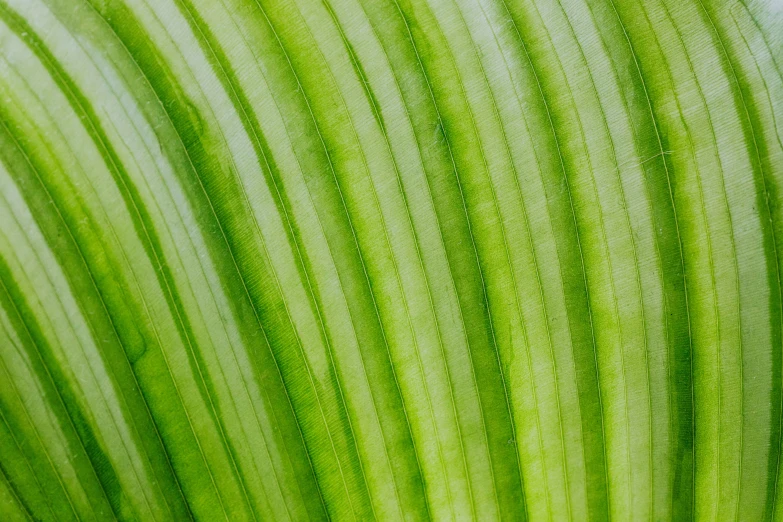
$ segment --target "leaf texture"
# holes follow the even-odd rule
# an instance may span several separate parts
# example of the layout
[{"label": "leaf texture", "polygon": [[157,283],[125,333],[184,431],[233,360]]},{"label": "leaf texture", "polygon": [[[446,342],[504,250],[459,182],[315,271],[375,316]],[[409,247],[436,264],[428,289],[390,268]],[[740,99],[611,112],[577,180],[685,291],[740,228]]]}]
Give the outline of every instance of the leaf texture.
[{"label": "leaf texture", "polygon": [[0,519],[5,520],[643,520],[772,520],[783,516],[783,80],[783,6],[777,0],[0,0]]}]

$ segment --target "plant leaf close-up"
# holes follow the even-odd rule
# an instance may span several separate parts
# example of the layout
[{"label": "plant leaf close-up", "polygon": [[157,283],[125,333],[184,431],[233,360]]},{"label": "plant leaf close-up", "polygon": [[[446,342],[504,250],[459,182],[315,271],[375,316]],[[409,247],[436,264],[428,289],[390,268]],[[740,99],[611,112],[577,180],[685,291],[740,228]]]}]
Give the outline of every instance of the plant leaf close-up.
[{"label": "plant leaf close-up", "polygon": [[0,0],[0,522],[24,521],[553,520],[783,520],[783,0]]}]

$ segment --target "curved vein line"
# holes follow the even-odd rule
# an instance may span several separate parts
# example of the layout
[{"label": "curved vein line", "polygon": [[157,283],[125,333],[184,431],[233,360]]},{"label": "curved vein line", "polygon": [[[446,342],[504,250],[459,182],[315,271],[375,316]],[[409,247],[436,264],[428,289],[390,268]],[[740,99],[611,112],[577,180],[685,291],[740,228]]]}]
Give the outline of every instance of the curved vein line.
[{"label": "curved vein line", "polygon": [[[409,230],[412,234],[419,264],[429,297],[429,286],[418,244],[418,239],[414,229],[406,195],[403,190],[400,171],[392,150],[386,127],[381,116],[380,110],[370,92],[369,81],[356,66],[359,61],[352,48],[328,0],[321,1],[329,13],[341,37],[352,62],[356,73],[361,84],[383,137],[389,157],[393,164],[397,186],[405,207]],[[412,323],[412,319],[407,298],[405,293],[394,253],[392,257],[399,289],[403,297],[403,303],[408,322],[408,327],[411,333],[414,343],[418,366],[422,376],[422,381],[438,448],[438,455],[444,478],[447,474],[440,437],[435,419],[435,415],[422,361],[416,333]],[[381,212],[376,190],[372,190],[377,209],[382,220],[386,242],[389,249],[393,253],[386,224]],[[450,484],[446,479],[445,484],[449,504],[452,510],[452,516],[454,516]],[[361,153],[369,176],[369,170],[364,153]],[[358,142],[355,125],[352,124]],[[425,486],[424,492],[426,496],[426,481],[423,481]],[[419,462],[420,471],[423,479],[423,473]],[[342,98],[344,105],[347,109],[344,98]],[[419,458],[417,452],[417,463]],[[376,35],[373,27],[373,34]]]},{"label": "curved vein line", "polygon": [[[12,137],[17,146],[18,150],[22,153],[31,169],[35,174],[37,179],[46,192],[53,205],[57,210],[57,212],[78,250],[85,265],[87,265],[87,260],[71,232],[70,227],[60,212],[57,204],[41,178],[37,168],[30,160],[27,154],[22,148],[4,121],[0,121],[0,125],[5,128],[8,135]],[[127,446],[125,439],[121,434],[115,417],[112,413],[112,409],[109,407],[107,399],[101,387],[97,386],[101,398],[108,412],[117,435],[120,440],[127,457],[129,461],[133,461]],[[144,492],[142,495],[149,511],[153,513],[146,493],[138,476],[138,472],[135,466],[131,465],[134,471],[134,476],[140,488]],[[18,77],[27,87],[30,92],[36,99],[50,118],[52,117],[36,93],[32,89],[24,77]],[[49,146],[48,142],[44,141],[37,131],[34,132],[52,157],[56,157]],[[97,385],[98,381],[93,369],[92,364],[88,363],[87,366],[90,370],[90,374],[93,380]],[[85,347],[84,347],[80,340],[79,344],[85,359],[89,361]],[[108,310],[101,294],[99,293],[100,299],[105,310],[108,316]],[[111,378],[114,378],[114,372],[110,366],[106,366]],[[131,418],[130,423],[134,430],[137,431],[135,420]],[[97,290],[97,285],[94,280],[92,272],[88,269],[91,278]],[[70,319],[68,319],[69,324],[76,337],[75,328],[71,323]],[[94,333],[92,324],[88,322],[90,330]],[[115,335],[119,338],[113,323],[110,318],[113,326]],[[119,395],[124,402],[124,394],[120,393]],[[66,308],[61,301],[61,305],[65,310]]]},{"label": "curved vein line", "polygon": [[[680,29],[675,23],[665,2],[661,0],[661,4],[666,15],[676,32],[690,71],[704,107],[711,133],[715,158],[718,164],[722,188],[723,201],[729,222],[729,234],[732,250],[734,254],[733,263],[735,279],[735,290],[737,294],[737,320],[739,335],[739,349],[741,358],[743,349],[742,328],[742,319],[740,305],[740,283],[736,244],[734,234],[734,225],[732,215],[727,196],[723,163],[718,153],[717,140],[712,119],[704,93],[695,71]],[[740,358],[739,373],[740,400],[739,459],[739,477],[737,481],[737,503],[735,509],[735,515],[739,518],[739,504],[742,488],[742,457],[744,441],[744,391],[743,368],[742,360]],[[720,450],[721,430],[719,425],[717,442],[718,448],[717,479],[717,491],[721,492],[720,457]],[[719,380],[723,378],[720,373],[720,332],[718,335]],[[716,495],[716,512],[719,512],[720,495]],[[719,405],[719,424],[722,422]],[[716,317],[718,304],[716,295]],[[720,329],[720,319],[718,319],[718,329]],[[713,286],[715,286],[715,279],[713,274]],[[703,208],[706,203],[702,200]],[[719,397],[719,404],[723,398]],[[688,128],[688,124],[684,122]]]},{"label": "curved vein line", "polygon": [[[272,31],[278,44],[284,55],[307,107],[322,148],[326,157],[329,169],[339,194],[342,206],[348,221],[355,247],[359,255],[364,274],[369,286],[371,297],[377,313],[377,309],[361,251],[359,247],[358,240],[338,180],[332,159],[330,155],[308,97],[305,92],[298,75],[289,56],[288,50],[284,47],[277,31],[259,0],[254,0],[259,10],[263,14],[268,26]],[[384,451],[394,484],[397,501],[397,507],[401,510],[397,480],[391,468],[391,464],[386,444],[384,443]],[[352,328],[354,338],[358,346],[358,339],[353,317],[347,303],[347,298],[341,282],[340,284],[343,300],[351,318]],[[343,394],[342,387],[339,383],[339,377],[335,367],[335,374],[343,404],[346,409],[346,415],[352,435],[354,432]],[[385,442],[385,435],[381,427],[374,396],[372,401],[374,413],[381,435]],[[364,360],[360,353],[360,358],[365,379],[369,388],[369,381]],[[375,516],[375,510],[368,485],[368,495],[373,516]],[[366,486],[366,477],[360,456],[358,460]],[[337,270],[331,248],[327,245],[332,264]],[[323,234],[323,226],[316,212],[317,219]],[[357,455],[360,455],[355,435],[354,442],[356,446]],[[385,335],[381,324],[381,329],[385,344],[386,342]],[[331,349],[329,358],[332,358]],[[311,190],[307,189],[308,195]]]},{"label": "curved vein line", "polygon": [[[715,328],[718,347],[721,343],[720,318],[718,311],[717,293],[711,234],[707,221],[706,204],[701,179],[701,172],[696,162],[695,146],[690,128],[685,119],[679,99],[675,93],[674,97],[680,118],[685,128],[690,151],[697,173],[696,179],[698,187],[701,206],[702,221],[705,229],[706,240],[709,263],[709,269],[711,277],[711,289],[713,297],[713,310],[716,320]],[[718,368],[718,419],[721,415],[722,399],[721,357],[719,349],[717,360]],[[675,83],[672,76],[671,69],[665,55],[661,51],[661,57],[671,85]],[[696,502],[695,500],[696,476],[695,443],[694,445],[694,476],[693,491],[694,499],[692,509],[695,517]],[[652,29],[652,23],[647,12],[643,6],[642,11],[648,24]],[[716,475],[719,490],[720,470],[720,459],[718,459]],[[717,437],[718,455],[720,446],[720,428]],[[660,43],[657,37],[653,34],[656,44],[660,49]],[[693,422],[695,431],[696,415],[694,410]],[[695,395],[695,385],[693,394]]]},{"label": "curved vein line", "polygon": [[[184,145],[179,129],[175,126],[165,105],[157,92],[154,88],[146,73],[137,62],[130,51],[111,25],[106,20],[101,13],[90,4],[96,14],[117,37],[117,40],[125,50],[128,57],[135,63],[138,70],[149,87],[156,97],[164,114],[166,114],[167,119],[178,138],[184,153],[187,158],[192,171],[195,174],[201,188],[208,202],[213,215],[223,235],[224,242],[228,243],[222,225],[219,221],[211,200],[196,169],[189,152]],[[232,452],[228,450],[229,459],[231,459],[234,471],[237,475],[246,500],[249,508],[254,517],[256,517],[254,508],[249,499],[244,480],[238,470],[236,462]],[[227,447],[228,443],[221,422],[218,418],[216,411],[211,395],[207,393],[210,408],[213,416],[217,421],[216,423],[224,443]],[[202,384],[202,386],[205,382],[200,363],[194,358]],[[228,519],[228,515],[223,504],[219,488],[215,485],[225,517]],[[195,348],[188,337],[188,343],[191,353],[195,353]],[[206,280],[203,264],[199,263],[202,273]],[[214,301],[215,298],[210,285],[207,285],[211,293]],[[202,315],[204,315],[200,305],[195,303]],[[190,417],[183,403],[183,407],[190,422]],[[221,315],[221,323],[225,327],[225,320]],[[176,381],[172,375],[172,380],[176,385]],[[194,437],[198,440],[194,430]],[[206,468],[210,469],[208,463]],[[214,479],[210,473],[214,484]],[[179,310],[177,312],[179,317]]]},{"label": "curved vein line", "polygon": [[[364,168],[371,182],[373,199],[384,233],[384,240],[390,253],[398,288],[403,296],[403,303],[413,338],[417,358],[420,363],[420,354],[418,342],[412,328],[411,318],[400,275],[397,261],[389,238],[387,225],[381,209],[374,183],[371,176],[364,149],[358,136],[358,132],[351,116],[344,97],[339,87],[333,72],[320,47],[315,46],[328,69],[351,125],[354,137],[358,145]],[[372,286],[365,262],[348,208],[345,203],[335,170],[332,169],[343,204],[354,236],[354,240],[369,289],[377,322],[378,322],[394,378],[396,389],[401,401],[406,421],[408,433],[411,439],[416,460],[419,474],[422,479],[423,488],[426,496],[426,483],[423,479],[420,460],[414,439],[408,414],[391,354],[388,340]],[[397,492],[398,498],[398,508],[401,518],[405,519],[399,499],[399,492]],[[305,24],[311,37],[315,42],[315,38],[309,25]],[[387,451],[387,458],[391,469],[391,462]],[[429,513],[429,506],[425,501],[425,507]],[[378,420],[379,430],[383,431]],[[397,490],[397,483],[395,478],[395,487]],[[331,10],[327,6],[327,11]]]},{"label": "curved vein line", "polygon": [[[747,102],[740,86],[740,82],[734,65],[731,60],[722,37],[702,0],[698,0],[699,5],[702,9],[718,41],[720,48],[734,80],[733,86],[736,85],[736,91],[739,95],[747,121],[751,122]],[[742,455],[744,439],[744,390],[743,367],[741,362],[740,367],[740,392],[743,398],[741,411],[742,423],[740,434],[740,448],[739,485],[740,490],[737,495],[736,517],[739,517],[739,510],[742,479]],[[754,127],[751,123],[750,130],[753,146],[761,175],[767,210],[771,215],[771,210],[769,204],[768,191],[764,174],[764,169]],[[777,239],[773,227],[771,233],[776,262],[775,264],[779,299],[783,299],[783,289],[781,282],[780,265],[778,255]],[[731,221],[723,170],[721,166],[724,201]],[[711,118],[707,110],[714,145],[717,153],[717,140]],[[738,322],[740,333],[740,352],[742,353],[741,318],[739,307],[740,303],[738,298]],[[736,245],[734,239],[733,224],[730,220],[731,226],[730,230],[732,246],[736,256]],[[736,290],[739,296],[739,280],[738,263],[735,263],[735,274],[737,279]],[[783,308],[781,308],[779,317],[783,322]],[[703,94],[700,84],[697,80],[699,92]],[[772,116],[774,122],[774,110]]]},{"label": "curved vein line", "polygon": [[501,0],[505,6],[516,32],[526,58],[535,79],[541,99],[544,105],[549,125],[558,153],[560,169],[566,182],[566,186],[572,218],[575,229],[575,234],[580,257],[580,269],[586,294],[587,313],[590,319],[590,330],[596,373],[596,379],[602,430],[603,463],[606,485],[607,507],[607,516],[610,520],[609,502],[610,496],[609,490],[608,469],[606,454],[606,433],[604,419],[602,394],[600,388],[600,379],[598,367],[596,342],[592,308],[590,302],[584,258],[580,235],[578,231],[577,220],[566,169],[560,139],[557,134],[552,117],[552,111],[542,85],[539,74],[516,22],[510,14],[507,4],[507,0]]},{"label": "curved vein line", "polygon": [[[630,428],[628,410],[628,401],[622,324],[620,320],[613,266],[610,253],[608,251],[608,237],[606,233],[605,221],[603,216],[604,212],[599,202],[597,206],[598,214],[598,220],[604,244],[601,249],[603,258],[608,264],[608,272],[613,303],[614,315],[617,325],[620,341],[620,358],[621,372],[623,376],[623,385],[626,433],[628,447],[625,453],[627,469],[628,499],[627,498],[629,509],[631,504],[631,490],[632,484],[630,454]],[[551,45],[557,61],[565,80],[565,84],[575,112],[581,138],[582,149],[590,165],[592,188],[598,199],[598,191],[594,173],[596,170],[590,157],[584,126],[580,112],[576,106],[574,92],[560,58],[548,27],[544,22],[543,26]],[[607,472],[607,491],[611,490],[608,471],[609,465],[607,460],[605,464]],[[531,3],[540,19],[544,20],[536,3]],[[589,283],[587,275],[587,271],[585,267],[585,277],[589,295]],[[606,126],[606,118],[599,101],[599,107],[603,115],[604,122]],[[617,164],[613,143],[610,136],[613,155]],[[611,502],[609,502],[609,518],[611,521]],[[572,33],[573,29],[569,20],[567,20]],[[597,92],[593,83],[593,88],[597,98]],[[596,355],[598,349],[596,340]],[[581,52],[581,45],[577,42]],[[569,191],[570,198],[572,193]]]},{"label": "curved vein line", "polygon": [[[122,169],[118,163],[108,139],[100,125],[96,123],[94,113],[86,108],[82,99],[83,95],[76,87],[72,86],[72,80],[45,48],[40,51],[44,54],[40,58],[54,69],[48,69],[58,84],[62,84],[67,100],[75,112],[83,114],[82,121],[86,121],[89,126],[88,131],[94,143],[107,154],[100,153],[108,168],[115,173],[121,182],[121,188],[130,193]],[[149,407],[146,397],[142,391],[141,395],[147,412],[151,419],[168,464],[182,497],[186,501],[178,476],[174,472],[169,453],[161,438],[159,430]],[[119,98],[119,96],[92,57],[84,48],[82,42],[74,38],[76,45],[83,51],[90,62],[94,65],[112,94]],[[136,288],[144,304],[145,310],[155,333],[159,346],[162,346],[161,340],[134,271],[132,272]],[[143,219],[139,219],[148,244],[153,245],[152,237],[157,235],[149,231]],[[124,106],[119,105],[120,110],[124,113],[136,131],[141,135],[136,123],[127,113]],[[142,390],[129,359],[128,364],[137,389]],[[141,217],[141,211],[135,197],[131,196],[134,210],[137,216]],[[154,261],[159,266],[163,266],[155,248],[153,246]],[[152,153],[144,140],[142,140],[143,147],[152,158]],[[130,152],[131,149],[118,131],[119,138]],[[166,230],[171,234],[168,222],[163,219]],[[175,206],[178,217],[182,218],[179,208]],[[138,166],[139,162],[131,151],[131,155]],[[166,289],[171,294],[168,281],[166,279]],[[180,253],[177,249],[176,254],[182,263]],[[172,196],[168,186],[164,183],[167,189],[168,195]],[[191,245],[195,249],[192,239],[188,234]],[[155,205],[160,210],[157,199],[155,199]],[[192,514],[188,508],[189,515],[192,519]]]},{"label": "curved vein line", "polygon": [[[514,182],[522,211],[528,245],[530,249],[537,283],[536,287],[543,314],[550,358],[552,362],[557,413],[560,436],[560,447],[563,460],[564,478],[567,489],[569,483],[567,461],[565,455],[564,433],[562,422],[562,414],[558,380],[549,320],[549,314],[546,307],[538,259],[533,242],[528,213],[519,181],[519,175],[511,154],[506,133],[503,129],[504,142],[512,169]],[[548,516],[551,520],[551,499],[540,418],[541,414],[538,401],[535,382],[531,382],[531,388],[533,395],[533,401],[536,405],[536,428],[543,476]],[[494,27],[490,21],[483,4],[478,3],[492,33],[496,45],[508,72],[510,68]],[[514,90],[519,110],[526,132],[530,135],[529,123],[523,108],[517,86],[509,71],[508,78]],[[519,294],[520,290],[513,275],[514,270],[509,260],[515,294],[515,300],[522,324],[523,332],[526,332],[524,317],[519,300]],[[544,177],[537,151],[531,143],[531,149],[536,161],[536,166],[540,177]],[[533,365],[530,344],[528,339],[526,353],[528,365],[532,371]],[[495,95],[491,93],[495,114],[502,129],[503,124],[499,116]],[[571,519],[570,495],[566,494],[567,518]],[[546,211],[548,218],[551,214],[547,205]],[[489,90],[489,82],[485,73],[485,80]],[[520,473],[522,473],[522,467],[520,462]]]},{"label": "curved vein line", "polygon": [[8,487],[8,489],[16,502],[22,509],[26,518],[29,522],[34,520],[33,516],[29,508],[22,500],[17,491],[17,488],[13,484],[9,478],[7,473],[1,463],[0,466],[0,478]]},{"label": "curved vein line", "polygon": [[[471,241],[472,248],[479,272],[483,295],[483,301],[487,307],[487,312],[490,317],[489,323],[494,350],[497,355],[497,345],[495,339],[494,328],[492,324],[484,279],[479,261],[470,219],[468,213],[463,191],[448,135],[435,99],[430,80],[427,74],[417,48],[407,20],[400,7],[397,0],[393,0],[404,22],[427,85],[431,100],[436,112],[439,125],[444,135],[452,167],[458,187]],[[477,396],[477,401],[484,428],[483,432],[488,463],[493,479],[493,492],[496,509],[500,512],[499,500],[497,495],[496,478],[492,461],[488,438],[486,419],[480,397],[478,383],[475,371],[475,366],[471,359],[470,365]],[[499,366],[508,408],[508,397],[502,372],[502,365]],[[436,19],[436,25],[443,39],[445,40],[442,29]],[[461,85],[464,98],[465,96],[464,87],[461,79],[457,79]],[[460,304],[459,309],[462,318],[462,308]],[[453,63],[453,55],[449,52]],[[473,118],[471,110],[471,119]]]},{"label": "curved vein line", "polygon": [[[226,237],[226,242],[231,253],[236,271],[242,283],[244,291],[250,305],[253,310],[255,318],[265,340],[266,345],[271,349],[266,330],[263,325],[255,303],[252,298],[244,276],[239,268],[233,251]],[[255,406],[252,407],[256,416],[256,423],[263,439],[265,444],[265,448],[274,474],[276,483],[280,496],[283,501],[289,519],[291,519],[290,509],[281,488],[280,481],[275,467],[271,458],[266,441],[266,437],[260,424]],[[199,24],[195,22],[195,18],[191,11],[190,7],[183,3],[183,5],[188,12],[188,16],[193,20],[193,24],[198,30],[202,37],[203,42],[207,45],[210,51],[219,63],[221,71],[226,78],[228,78],[228,74],[221,60],[218,56],[208,38],[202,30]],[[253,210],[244,184],[241,180],[232,155],[229,150],[229,160],[233,168],[231,170],[234,175],[235,181],[241,189],[247,208]],[[269,259],[267,247],[259,226],[257,221],[254,217],[253,221],[266,259]],[[260,147],[260,138],[251,124],[252,133],[252,137],[259,146],[257,151],[261,151],[259,155],[268,169],[269,167],[268,160]],[[238,107],[236,103],[232,101],[235,107],[239,109],[244,115],[248,122],[251,120],[241,101]],[[232,95],[238,100],[238,94],[232,82],[229,80]],[[221,128],[220,133],[224,143],[228,150],[228,142]],[[245,391],[250,400],[250,395],[243,376],[243,384],[245,384]],[[272,358],[275,362],[279,374],[282,375],[273,353]],[[268,398],[265,387],[261,386],[259,387],[264,390],[264,395]],[[210,104],[210,111],[215,115]],[[238,362],[235,357],[235,363],[239,367]],[[287,448],[286,449],[286,455],[288,455]],[[285,394],[288,396],[287,389]],[[299,486],[298,480],[296,485]],[[272,268],[271,272],[275,272]]]},{"label": "curved vein line", "polygon": [[[769,106],[774,129],[779,147],[783,151],[783,147],[775,113],[766,79],[745,35],[741,29],[732,8],[729,11],[738,32],[753,59],[757,70],[762,81]],[[769,504],[772,510],[772,521],[776,519],[776,512],[774,508],[777,502],[778,494],[778,487],[781,464],[781,453],[783,453],[783,437],[779,437],[773,484],[773,492]],[[781,284],[781,277],[780,258],[777,251],[776,236],[773,225],[772,230],[773,246],[775,250],[776,264],[776,273],[778,281],[778,288],[781,324],[783,324],[783,288]],[[749,16],[752,20],[771,56],[779,77],[783,80],[766,38],[760,29],[755,19],[748,11]],[[772,212],[769,200],[769,192],[766,185],[766,180],[762,172],[762,182],[764,189],[764,197],[771,220]],[[780,413],[778,421],[778,432],[783,431],[783,413]],[[783,387],[781,387],[781,404],[783,404]],[[743,106],[747,109],[742,93]],[[756,152],[761,153],[756,145]],[[745,4],[737,2],[736,6]],[[735,78],[738,84],[738,79],[735,74]],[[756,144],[754,134],[754,145]],[[742,92],[741,87],[738,92]]]},{"label": "curved vein line", "polygon": [[[620,166],[616,151],[615,139],[610,131],[606,114],[596,86],[594,76],[588,65],[584,49],[575,32],[571,20],[566,11],[562,6],[562,0],[557,0],[568,24],[571,33],[578,47],[590,80],[590,84],[601,113],[603,126],[611,147],[611,153],[616,169],[618,185],[622,196],[621,206],[624,210],[625,220],[632,248],[635,271],[635,277],[639,299],[638,303],[641,314],[642,326],[644,333],[644,347],[645,361],[648,377],[647,381],[648,403],[650,410],[650,449],[649,454],[650,476],[650,497],[652,501],[653,478],[652,435],[652,401],[650,394],[649,368],[646,315],[644,309],[639,262],[636,243],[631,225],[630,218],[625,191],[620,178]],[[614,307],[620,332],[620,347],[625,399],[626,433],[628,447],[627,452],[629,496],[629,509],[632,508],[631,496],[632,482],[630,415],[628,404],[628,386],[625,374],[624,351],[624,346],[618,300],[615,291],[614,277],[610,277],[614,299]],[[610,275],[612,270],[611,256],[609,252],[608,240],[602,218],[601,226],[607,247],[606,257],[609,262]],[[597,194],[596,176],[592,176],[594,189]],[[585,138],[581,118],[579,118],[583,139]],[[587,148],[585,139],[585,150]]]},{"label": "curved vein line", "polygon": [[[633,46],[625,25],[620,16],[615,4],[615,0],[610,0],[613,10],[622,30],[634,61],[636,70],[645,94],[645,98],[649,113],[655,132],[658,147],[666,175],[668,190],[674,217],[674,221],[680,256],[680,263],[683,273],[683,281],[688,330],[688,338],[691,368],[691,376],[693,380],[693,352],[692,323],[687,290],[687,281],[682,240],[672,186],[671,175],[665,156],[658,120],[654,111],[651,97],[639,63],[639,58]],[[695,481],[696,461],[695,444],[691,444],[693,469],[691,512],[691,518],[695,517]],[[695,420],[695,388],[691,382],[691,404],[692,412],[691,417],[693,437],[695,442],[696,425]],[[671,512],[673,512],[674,495],[672,495],[672,505]],[[643,9],[644,15],[650,24],[646,13]]]},{"label": "curved vein line", "polygon": [[[55,384],[55,380],[51,373],[48,365],[44,360],[40,353],[40,348],[38,347],[34,337],[26,321],[23,320],[22,314],[18,307],[18,303],[13,299],[4,281],[0,277],[0,286],[8,297],[16,314],[24,327],[26,333],[34,345],[39,349],[35,353],[37,354],[41,364],[44,369],[54,388],[58,399],[68,417],[70,425],[81,447],[91,464],[92,464],[92,460],[89,457],[83,441],[77,430],[73,419],[70,412],[66,406],[60,388]],[[108,494],[103,483],[99,478],[93,465],[89,467],[93,471],[93,475],[100,486],[108,505],[112,510],[114,509],[108,499]],[[14,141],[17,146],[17,150],[27,159],[26,153],[20,148],[14,136],[10,134],[4,122],[0,120],[0,124],[6,132],[7,135]],[[46,310],[46,307],[42,307],[45,316],[52,327],[55,337],[59,337],[54,328],[49,314]],[[36,249],[32,248],[34,256],[41,266],[45,266],[41,260]],[[13,220],[20,229],[23,229],[16,218],[16,213],[10,212]],[[50,278],[48,271],[44,270],[45,277],[51,286],[55,287]],[[58,295],[57,299],[64,311],[65,307]],[[0,198],[7,202],[5,195],[0,193]],[[80,479],[79,482],[82,490],[86,493]],[[0,229],[0,235],[7,239],[4,233]],[[70,319],[67,320],[73,332],[73,327],[71,324]],[[70,495],[66,492],[68,497],[70,503]],[[63,484],[61,483],[63,489],[65,489]],[[77,513],[77,518],[80,518]]]},{"label": "curved vein line", "polygon": [[[65,486],[58,470],[53,463],[51,456],[47,448],[43,443],[38,429],[36,425],[32,420],[26,407],[22,408],[38,442],[43,450],[49,464],[67,500],[70,508],[77,520],[82,520],[74,505],[70,494]],[[6,418],[2,408],[0,408],[0,421],[6,425],[9,434],[15,445],[24,458],[24,461],[40,491],[47,507],[52,516],[56,518],[53,511],[49,496],[38,479],[38,474],[33,470],[27,455],[22,449],[12,429],[10,424]],[[0,357],[0,367],[5,375],[10,378],[5,383],[9,383],[12,390],[22,405],[25,406],[18,389],[13,379],[11,379],[6,365],[4,360]],[[9,342],[19,354],[23,351],[9,335],[8,338]],[[8,294],[3,281],[0,278],[0,286],[2,286],[6,294]],[[5,330],[5,326],[0,324],[0,329]],[[79,481],[80,488],[84,491],[81,481]]]},{"label": "curved vein line", "polygon": [[[331,445],[343,483],[344,487],[352,512],[354,512],[347,485],[337,451],[333,441],[317,389],[312,376],[312,370],[304,352],[304,346],[297,331],[293,328],[308,375],[309,380],[320,409],[321,414]],[[314,296],[314,291],[309,276],[305,269],[305,275],[308,291],[308,295],[316,309],[319,323],[324,341],[327,345],[328,351],[331,352],[331,345],[326,334],[321,310]],[[296,258],[303,264],[303,256],[298,242],[293,231],[292,219],[283,204],[282,206],[285,223],[292,237],[296,252]],[[282,292],[282,288],[276,270],[269,270],[273,275],[282,297],[287,316],[293,325],[293,321],[288,304]],[[282,201],[282,195],[277,183],[272,175],[273,186],[278,197]],[[242,35],[244,40],[257,62],[260,62],[252,47]],[[283,114],[273,95],[271,98],[279,114]],[[262,68],[258,66],[258,70],[266,82],[267,80]],[[262,157],[271,173],[267,157],[264,153]],[[294,155],[300,171],[303,172],[298,157]],[[292,143],[287,127],[285,130],[289,143]],[[259,139],[256,133],[254,128],[254,136]],[[332,361],[333,371],[335,367]]]},{"label": "curved vein line", "polygon": [[[429,303],[435,323],[444,367],[449,387],[449,393],[457,432],[460,443],[460,447],[467,488],[471,506],[471,513],[475,518],[475,508],[463,437],[453,389],[453,385],[445,351],[445,346],[435,310],[434,300],[429,286],[428,279],[425,274],[425,280],[428,290]],[[391,71],[397,91],[400,96],[405,113],[406,120],[413,136],[419,161],[427,184],[427,193],[431,208],[435,213],[435,207],[430,182],[426,174],[422,149],[415,132],[410,113],[404,99],[397,75],[394,71],[385,47],[381,44],[380,46]],[[446,253],[445,241],[441,227],[441,219],[435,214],[440,245],[444,253],[444,257],[449,268],[448,275],[457,303],[463,328],[463,337],[467,345],[466,328],[462,311],[461,304],[456,296],[456,288],[450,261]],[[404,24],[419,64],[423,68],[420,58],[407,22],[399,7],[397,7]],[[376,27],[370,22],[371,27],[376,38],[380,41]],[[417,243],[417,247],[423,270],[423,261]],[[366,11],[363,4],[359,4],[366,16]],[[407,198],[405,198],[407,207]]]}]

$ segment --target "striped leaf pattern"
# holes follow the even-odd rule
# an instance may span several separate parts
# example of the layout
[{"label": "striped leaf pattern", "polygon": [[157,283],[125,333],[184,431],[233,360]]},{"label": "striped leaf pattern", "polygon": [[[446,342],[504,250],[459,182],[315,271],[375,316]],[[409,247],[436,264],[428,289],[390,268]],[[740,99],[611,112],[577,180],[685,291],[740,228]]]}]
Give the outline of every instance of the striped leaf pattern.
[{"label": "striped leaf pattern", "polygon": [[783,418],[783,6],[779,0],[0,0],[0,520],[80,521],[409,520],[769,520],[783,516],[781,449]]}]

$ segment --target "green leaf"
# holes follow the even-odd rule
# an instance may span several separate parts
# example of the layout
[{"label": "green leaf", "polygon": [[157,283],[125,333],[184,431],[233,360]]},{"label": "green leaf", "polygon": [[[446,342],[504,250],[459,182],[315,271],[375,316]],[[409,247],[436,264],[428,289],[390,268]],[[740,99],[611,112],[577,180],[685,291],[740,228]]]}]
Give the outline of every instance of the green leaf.
[{"label": "green leaf", "polygon": [[783,517],[783,129],[783,6],[774,0],[0,0],[0,520],[587,520],[770,520]]}]

